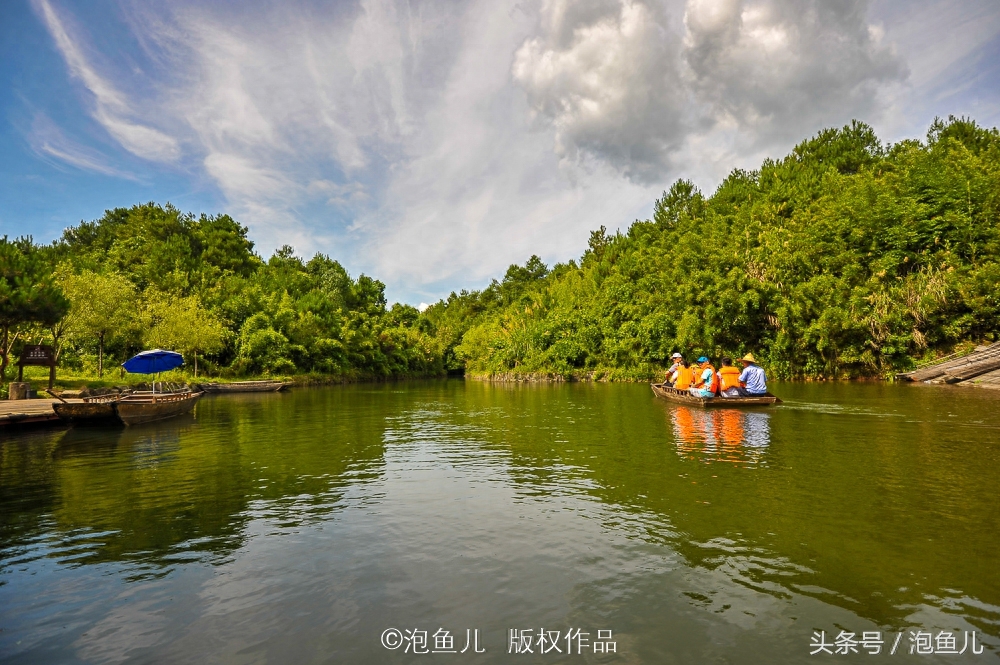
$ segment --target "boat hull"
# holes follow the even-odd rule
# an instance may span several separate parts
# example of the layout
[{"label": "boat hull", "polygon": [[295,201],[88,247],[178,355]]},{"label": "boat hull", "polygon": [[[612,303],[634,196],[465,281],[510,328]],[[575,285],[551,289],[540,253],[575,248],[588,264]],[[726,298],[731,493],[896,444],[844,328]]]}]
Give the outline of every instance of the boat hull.
[{"label": "boat hull", "polygon": [[76,423],[103,422],[116,420],[115,403],[111,400],[100,402],[53,402],[52,407],[56,414],[63,420]]},{"label": "boat hull", "polygon": [[204,395],[203,391],[193,393],[170,393],[159,395],[128,396],[115,404],[115,408],[118,418],[126,425],[134,425],[161,420],[191,412],[198,400]]},{"label": "boat hull", "polygon": [[652,391],[658,396],[679,403],[703,407],[721,407],[725,408],[770,406],[775,404],[782,403],[780,399],[769,393],[763,396],[747,397],[714,397],[710,398],[698,397],[687,391],[678,390],[674,388],[660,384],[651,384]]},{"label": "boat hull", "polygon": [[250,381],[246,382],[224,383],[216,383],[200,384],[200,388],[205,392],[215,393],[238,392],[277,392],[291,385],[291,382],[271,381]]}]

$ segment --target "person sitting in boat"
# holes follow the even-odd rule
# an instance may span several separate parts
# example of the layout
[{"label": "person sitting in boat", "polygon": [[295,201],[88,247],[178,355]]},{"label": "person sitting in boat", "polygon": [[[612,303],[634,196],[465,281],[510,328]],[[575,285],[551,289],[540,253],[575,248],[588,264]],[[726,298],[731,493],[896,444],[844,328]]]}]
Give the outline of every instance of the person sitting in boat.
[{"label": "person sitting in boat", "polygon": [[743,371],[739,374],[739,380],[741,388],[740,393],[743,396],[763,396],[767,394],[766,375],[764,371],[757,363],[752,353],[748,353],[740,360],[744,367]]},{"label": "person sitting in boat", "polygon": [[693,370],[689,367],[689,363],[683,359],[680,361],[681,365],[675,372],[675,377],[673,385],[674,389],[684,391],[688,390],[693,380],[694,376]]},{"label": "person sitting in boat", "polygon": [[741,373],[739,369],[733,366],[733,360],[729,357],[723,357],[721,361],[721,366],[718,371],[720,395],[724,397],[735,397],[740,395],[739,389],[740,387],[739,377]]},{"label": "person sitting in boat", "polygon": [[667,371],[664,385],[673,386],[676,380],[676,373],[679,368],[682,367],[682,362],[683,358],[681,354],[675,352],[672,354],[671,359],[673,363]]},{"label": "person sitting in boat", "polygon": [[698,359],[699,366],[701,371],[696,376],[694,384],[690,389],[690,393],[695,396],[708,398],[715,397],[718,391],[719,385],[718,373],[712,365],[707,357],[703,356]]}]

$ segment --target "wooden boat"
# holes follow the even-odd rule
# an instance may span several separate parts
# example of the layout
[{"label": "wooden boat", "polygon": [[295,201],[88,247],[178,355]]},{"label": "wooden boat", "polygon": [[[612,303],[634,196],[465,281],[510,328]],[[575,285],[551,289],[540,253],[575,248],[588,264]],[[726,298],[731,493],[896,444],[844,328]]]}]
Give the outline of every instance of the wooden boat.
[{"label": "wooden boat", "polygon": [[125,425],[133,425],[160,420],[190,412],[198,400],[205,394],[201,391],[194,392],[187,390],[182,392],[160,393],[132,393],[124,396],[115,403],[114,407],[118,417]]},{"label": "wooden boat", "polygon": [[249,381],[226,383],[206,383],[200,384],[200,389],[205,392],[213,393],[234,392],[277,392],[293,384],[291,382],[287,382],[271,380],[263,380],[259,381]]},{"label": "wooden boat", "polygon": [[767,406],[781,403],[780,399],[769,393],[763,396],[745,397],[698,397],[685,390],[680,390],[661,384],[650,384],[654,394],[669,400],[694,406],[707,407],[721,407],[725,408],[736,407]]},{"label": "wooden boat", "polygon": [[63,400],[51,403],[55,413],[63,420],[76,423],[95,423],[118,420],[115,410],[115,403],[121,398],[118,393],[109,394],[82,398],[82,401],[75,401],[71,402]]},{"label": "wooden boat", "polygon": [[58,402],[53,403],[52,407],[56,414],[63,420],[76,423],[85,423],[107,421],[113,421],[117,419],[113,401],[105,401],[101,402],[68,402],[64,403]]}]

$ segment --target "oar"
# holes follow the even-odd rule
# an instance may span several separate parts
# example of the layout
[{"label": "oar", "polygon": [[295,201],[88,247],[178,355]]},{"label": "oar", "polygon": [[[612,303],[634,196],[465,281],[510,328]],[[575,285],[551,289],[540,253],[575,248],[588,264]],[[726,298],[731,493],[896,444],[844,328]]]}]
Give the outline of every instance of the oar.
[{"label": "oar", "polygon": [[68,403],[67,401],[60,396],[54,393],[50,390],[48,389],[44,389],[44,391],[64,403]]}]

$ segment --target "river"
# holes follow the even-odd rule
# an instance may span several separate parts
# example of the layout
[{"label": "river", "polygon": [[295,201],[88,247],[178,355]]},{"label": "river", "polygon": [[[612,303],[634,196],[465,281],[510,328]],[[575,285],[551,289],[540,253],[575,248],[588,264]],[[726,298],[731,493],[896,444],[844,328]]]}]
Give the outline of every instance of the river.
[{"label": "river", "polygon": [[452,380],[296,389],[286,394],[224,395],[202,399],[194,416],[136,428],[97,427],[27,432],[0,443],[0,661],[7,663],[495,663],[603,663],[1000,662],[1000,392],[964,388],[862,383],[788,383],[772,386],[786,403],[756,410],[701,410],[656,399],[645,384],[504,385]]}]

